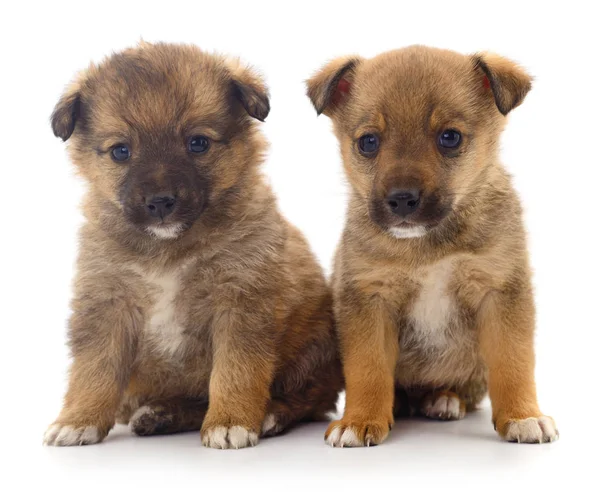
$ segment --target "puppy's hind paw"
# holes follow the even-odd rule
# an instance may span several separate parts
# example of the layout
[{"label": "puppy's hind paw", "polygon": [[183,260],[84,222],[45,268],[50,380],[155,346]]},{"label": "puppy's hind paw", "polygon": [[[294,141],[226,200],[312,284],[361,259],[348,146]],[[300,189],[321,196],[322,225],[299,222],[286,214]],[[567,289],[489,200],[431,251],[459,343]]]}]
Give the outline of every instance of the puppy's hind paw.
[{"label": "puppy's hind paw", "polygon": [[166,433],[173,419],[173,416],[160,407],[142,406],[136,410],[130,419],[129,424],[131,431],[138,436],[147,436]]},{"label": "puppy's hind paw", "polygon": [[261,432],[261,437],[267,437],[274,436],[280,433],[284,430],[285,426],[277,415],[273,413],[268,413],[263,422]]},{"label": "puppy's hind paw", "polygon": [[80,426],[70,425],[54,424],[49,427],[44,436],[43,444],[50,446],[75,446],[95,444],[101,441],[106,435],[100,432],[99,428],[95,426]]},{"label": "puppy's hind paw", "polygon": [[450,391],[439,391],[426,395],[423,399],[421,406],[421,411],[424,416],[432,419],[445,420],[458,420],[465,417],[466,409],[465,403],[460,399],[458,395]]}]

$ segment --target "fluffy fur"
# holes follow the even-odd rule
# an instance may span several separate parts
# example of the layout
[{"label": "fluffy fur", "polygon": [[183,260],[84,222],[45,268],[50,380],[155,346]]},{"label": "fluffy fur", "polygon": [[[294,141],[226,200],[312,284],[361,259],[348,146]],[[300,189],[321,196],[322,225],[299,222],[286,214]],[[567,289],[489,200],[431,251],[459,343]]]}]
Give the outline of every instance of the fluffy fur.
[{"label": "fluffy fur", "polygon": [[[335,405],[342,381],[333,328],[332,299],[321,271],[303,236],[278,213],[274,196],[258,171],[266,145],[254,119],[264,120],[269,112],[268,93],[260,76],[238,62],[204,52],[190,45],[144,44],[114,55],[82,72],[58,102],[52,117],[53,132],[67,142],[71,159],[90,186],[83,205],[86,222],[82,228],[68,338],[73,358],[63,410],[46,435],[46,444],[62,445],[85,444],[102,441],[117,419],[129,423],[136,434],[145,435],[200,429],[204,445],[221,448],[255,445],[268,413],[267,434],[280,432],[299,420],[323,418]],[[162,218],[151,214],[155,199],[172,199],[174,211]],[[199,154],[190,150],[190,138],[200,136],[209,142],[208,150]],[[111,150],[125,144],[132,155],[124,161],[115,161]]]},{"label": "fluffy fur", "polygon": [[[493,422],[499,434],[510,441],[537,442],[554,440],[558,435],[552,419],[542,416],[537,404],[534,377],[534,303],[520,202],[498,157],[498,145],[506,114],[521,103],[530,88],[530,77],[515,63],[491,54],[462,55],[451,51],[415,46],[383,54],[369,60],[354,56],[331,61],[308,81],[308,94],[318,112],[331,117],[351,189],[347,221],[337,253],[333,278],[334,302],[346,382],[346,410],[342,419],[331,424],[325,438],[334,446],[361,446],[383,442],[394,421],[394,413],[409,413],[411,400],[428,417],[446,419],[460,418],[489,392],[493,409]],[[402,217],[391,209],[390,195],[401,190],[419,193],[419,203],[414,212]],[[444,149],[439,141],[441,132],[451,129],[462,133],[462,141],[456,149]],[[379,149],[373,154],[361,154],[359,139],[367,133],[379,137]]]}]

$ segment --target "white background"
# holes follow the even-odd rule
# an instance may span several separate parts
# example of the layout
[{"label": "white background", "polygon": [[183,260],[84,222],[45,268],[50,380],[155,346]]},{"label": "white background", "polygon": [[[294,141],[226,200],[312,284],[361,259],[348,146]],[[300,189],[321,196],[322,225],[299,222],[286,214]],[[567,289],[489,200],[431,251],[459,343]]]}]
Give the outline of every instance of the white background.
[{"label": "white background", "polygon": [[[539,495],[551,492],[576,494],[591,487],[598,465],[599,298],[598,187],[600,179],[599,142],[598,14],[592,12],[593,2],[495,2],[272,2],[166,2],[4,2],[0,8],[0,178],[2,207],[0,228],[2,436],[0,443],[0,497],[25,498],[28,494],[92,498],[211,496],[305,497],[387,495],[401,498],[417,494],[420,498]],[[321,441],[326,424],[312,424],[248,450],[223,451],[203,449],[196,433],[168,437],[136,438],[119,428],[102,445],[65,449],[41,447],[42,434],[59,412],[68,361],[64,340],[80,215],[77,208],[84,188],[74,176],[60,141],[52,136],[48,115],[74,72],[112,52],[134,44],[140,39],[194,43],[203,48],[241,56],[263,72],[272,91],[272,112],[263,128],[273,147],[264,169],[279,197],[282,211],[306,233],[322,264],[328,271],[344,218],[346,191],[336,145],[327,117],[318,118],[305,95],[303,81],[331,57],[352,53],[368,56],[418,42],[468,53],[488,49],[520,61],[536,78],[532,92],[512,115],[504,137],[502,156],[524,201],[537,293],[537,376],[541,408],[556,418],[562,439],[548,446],[504,444],[493,432],[487,407],[457,423],[402,421],[383,446],[367,449],[330,449]]]}]

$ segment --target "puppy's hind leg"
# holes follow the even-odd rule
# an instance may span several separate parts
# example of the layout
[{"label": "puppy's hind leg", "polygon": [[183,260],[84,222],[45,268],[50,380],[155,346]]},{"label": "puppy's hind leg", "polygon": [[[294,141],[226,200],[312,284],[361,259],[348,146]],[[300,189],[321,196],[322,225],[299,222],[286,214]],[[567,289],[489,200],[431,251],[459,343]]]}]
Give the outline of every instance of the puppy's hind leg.
[{"label": "puppy's hind leg", "polygon": [[199,400],[180,398],[172,398],[174,399],[158,400],[152,401],[140,407],[134,412],[129,420],[129,425],[132,432],[139,436],[161,435],[200,430],[208,407],[208,400]]},{"label": "puppy's hind leg", "polygon": [[420,412],[420,405],[422,397],[421,391],[408,390],[403,387],[396,387],[395,391],[393,412],[394,418],[405,418],[412,417]]},{"label": "puppy's hind leg", "polygon": [[339,393],[343,388],[343,378],[339,360],[335,360],[326,368],[313,373],[300,390],[283,392],[276,381],[274,385],[273,395],[268,407],[267,413],[262,425],[261,436],[266,437],[277,435],[287,430],[295,424],[304,421],[322,421],[329,420],[329,414],[335,411]]}]

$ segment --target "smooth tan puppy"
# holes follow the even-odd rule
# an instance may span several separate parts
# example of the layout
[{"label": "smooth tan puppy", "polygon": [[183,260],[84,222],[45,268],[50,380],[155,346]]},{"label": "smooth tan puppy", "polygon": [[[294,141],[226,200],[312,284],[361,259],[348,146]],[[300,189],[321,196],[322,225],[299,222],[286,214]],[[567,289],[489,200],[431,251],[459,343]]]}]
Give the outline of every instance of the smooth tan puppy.
[{"label": "smooth tan puppy", "polygon": [[370,58],[348,57],[330,62],[308,81],[308,94],[318,112],[331,117],[340,144],[344,167],[352,188],[346,224],[336,258],[333,280],[334,302],[346,382],[346,410],[342,419],[331,424],[325,438],[332,446],[362,446],[381,443],[387,436],[397,414],[409,412],[414,401],[423,415],[438,419],[460,419],[484,397],[488,386],[493,408],[493,422],[499,434],[510,441],[538,443],[555,440],[558,435],[553,419],[542,415],[537,405],[534,377],[534,307],[528,258],[520,204],[507,173],[498,158],[498,143],[508,113],[522,102],[531,87],[531,78],[513,62],[491,54],[463,55],[450,51],[414,46]]},{"label": "smooth tan puppy", "polygon": [[203,52],[192,45],[144,44],[113,56],[81,73],[56,105],[52,119],[54,134],[68,142],[70,157],[90,186],[84,202],[85,223],[82,230],[69,333],[73,362],[63,410],[44,436],[48,445],[92,444],[103,440],[117,419],[128,423],[138,435],[162,434],[201,428],[202,444],[215,448],[239,448],[256,444],[260,435],[276,434],[299,420],[323,418],[335,405],[342,381],[333,328],[332,300],[321,271],[302,235],[278,213],[274,197],[259,170],[266,145],[254,119],[263,120],[270,110],[266,85],[255,73],[237,62]]}]

